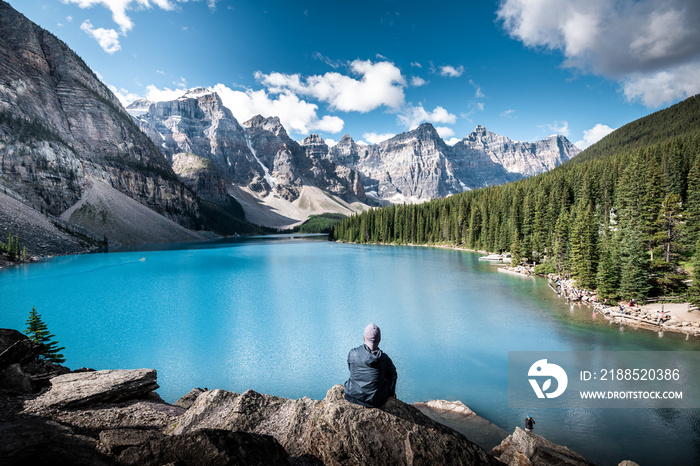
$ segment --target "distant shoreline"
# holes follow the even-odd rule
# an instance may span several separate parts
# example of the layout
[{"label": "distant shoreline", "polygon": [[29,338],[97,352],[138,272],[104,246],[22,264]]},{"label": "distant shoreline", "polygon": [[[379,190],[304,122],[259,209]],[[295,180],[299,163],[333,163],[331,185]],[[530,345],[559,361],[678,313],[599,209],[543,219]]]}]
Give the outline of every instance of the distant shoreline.
[{"label": "distant shoreline", "polygon": [[[657,302],[647,303],[639,307],[624,305],[625,314],[617,314],[611,310],[619,309],[619,304],[610,305],[588,300],[581,300],[580,302],[593,308],[595,312],[610,321],[634,328],[639,328],[656,332],[666,331],[700,337],[700,311],[690,319],[685,320],[681,317],[692,317],[684,316],[677,306],[688,306],[688,303],[665,303]],[[476,250],[448,244],[416,244],[408,243],[404,244],[386,243],[360,243],[337,241],[337,243],[394,246],[430,247],[489,255],[498,253],[481,250]],[[497,272],[512,274],[525,277],[546,279],[551,283],[551,278],[535,274],[528,269],[529,274],[517,270],[503,263],[498,263]],[[654,307],[669,306],[668,310],[664,309],[666,316],[670,316],[659,325],[653,324],[647,319],[636,314],[654,316],[659,310]],[[595,295],[589,290],[582,290],[589,296]],[[551,289],[558,294],[557,290],[549,284]],[[576,301],[567,296],[567,301]]]}]

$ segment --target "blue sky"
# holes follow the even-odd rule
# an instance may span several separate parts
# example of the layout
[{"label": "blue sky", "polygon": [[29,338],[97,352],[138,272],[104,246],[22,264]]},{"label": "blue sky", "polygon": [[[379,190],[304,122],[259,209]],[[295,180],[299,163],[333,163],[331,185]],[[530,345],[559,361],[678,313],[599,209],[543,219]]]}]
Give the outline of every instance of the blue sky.
[{"label": "blue sky", "polygon": [[477,124],[514,139],[533,141],[558,132],[583,148],[611,130],[700,91],[700,3],[695,0],[528,0],[427,2],[385,0],[342,2],[256,0],[9,0],[12,6],[63,40],[85,60],[125,103],[141,97],[164,100],[176,97],[192,86],[215,88],[241,123],[256,114],[279,116],[293,139],[301,140],[312,131],[333,142],[348,133],[356,140],[375,142],[429,120],[447,141],[467,136]]}]

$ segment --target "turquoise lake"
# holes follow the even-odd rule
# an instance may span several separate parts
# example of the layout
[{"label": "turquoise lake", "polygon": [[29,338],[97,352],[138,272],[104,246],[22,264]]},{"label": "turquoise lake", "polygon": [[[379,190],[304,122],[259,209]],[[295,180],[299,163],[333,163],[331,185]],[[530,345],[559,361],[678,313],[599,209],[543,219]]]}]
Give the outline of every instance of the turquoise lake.
[{"label": "turquoise lake", "polygon": [[102,369],[157,368],[160,397],[171,403],[194,387],[242,392],[248,389],[289,398],[323,398],[329,388],[348,379],[347,352],[362,343],[363,328],[372,321],[382,329],[382,349],[390,355],[398,370],[397,396],[408,403],[433,399],[460,400],[476,412],[508,431],[522,425],[526,413],[536,418],[536,433],[576,450],[597,464],[616,464],[626,458],[642,464],[700,464],[700,409],[512,409],[507,406],[507,351],[604,350],[700,350],[699,339],[666,333],[661,339],[655,332],[613,326],[585,306],[570,306],[549,289],[545,280],[499,273],[472,253],[435,248],[333,244],[322,239],[279,237],[180,245],[162,248],[58,257],[32,264],[0,269],[0,327],[24,330],[28,313],[34,305],[65,350],[66,366]]}]

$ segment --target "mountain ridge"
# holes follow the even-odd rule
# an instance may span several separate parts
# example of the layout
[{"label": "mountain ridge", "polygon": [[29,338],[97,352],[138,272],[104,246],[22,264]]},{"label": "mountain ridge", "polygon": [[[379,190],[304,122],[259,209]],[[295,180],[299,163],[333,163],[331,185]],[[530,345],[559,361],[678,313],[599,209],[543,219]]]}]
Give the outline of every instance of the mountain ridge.
[{"label": "mountain ridge", "polygon": [[[292,140],[278,117],[255,116],[240,125],[228,108],[226,117],[247,130],[247,134],[238,134],[238,144],[242,147],[244,140],[249,149],[239,149],[228,161],[246,159],[247,177],[240,177],[241,167],[233,182],[244,186],[260,201],[275,194],[292,203],[299,198],[301,186],[308,185],[325,190],[347,202],[357,201],[374,205],[408,202],[417,203],[489,185],[500,184],[547,171],[581,152],[563,136],[553,136],[531,143],[516,141],[489,131],[481,125],[453,146],[446,144],[431,123],[424,123],[413,129],[376,144],[359,144],[347,133],[332,148],[315,132],[299,142]],[[192,88],[176,99],[165,102],[135,101],[126,108],[156,144],[162,139],[161,148],[169,158],[169,139],[160,130],[157,137],[148,127],[161,125],[157,120],[165,117],[152,109],[164,106],[171,108],[167,118],[171,119],[182,113],[180,103],[189,99],[215,99],[220,107],[224,105],[214,89],[207,88]],[[202,131],[208,127],[209,135],[214,135],[217,125],[212,121],[192,125],[186,132]],[[197,155],[209,157],[207,150],[194,151]],[[231,148],[233,142],[222,144]],[[181,149],[190,151],[180,143]]]}]

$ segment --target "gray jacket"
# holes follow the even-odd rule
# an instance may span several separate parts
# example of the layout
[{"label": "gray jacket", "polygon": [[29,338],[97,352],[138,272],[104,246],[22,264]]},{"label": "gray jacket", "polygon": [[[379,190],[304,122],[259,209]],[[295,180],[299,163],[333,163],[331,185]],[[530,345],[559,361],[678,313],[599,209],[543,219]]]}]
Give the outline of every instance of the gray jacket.
[{"label": "gray jacket", "polygon": [[397,378],[396,368],[388,355],[378,349],[376,355],[372,353],[365,344],[351,350],[348,355],[348,365],[350,372],[350,378],[345,384],[345,398],[354,403],[369,407],[378,407],[384,404],[389,397],[394,395]]}]

